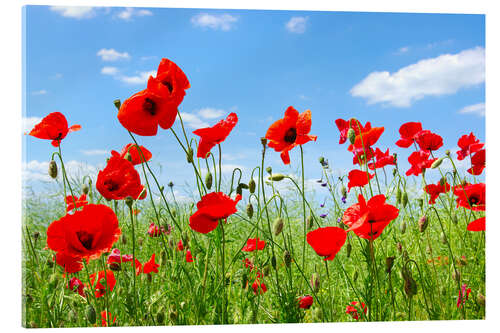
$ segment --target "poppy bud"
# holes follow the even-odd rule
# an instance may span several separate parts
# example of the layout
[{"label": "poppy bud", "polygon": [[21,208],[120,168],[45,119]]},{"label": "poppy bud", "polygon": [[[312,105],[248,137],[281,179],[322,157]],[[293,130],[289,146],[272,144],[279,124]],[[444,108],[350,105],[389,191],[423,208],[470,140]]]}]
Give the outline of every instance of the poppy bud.
[{"label": "poppy bud", "polygon": [[406,230],[407,224],[406,226],[406,222],[404,219],[400,224],[400,230],[401,234],[404,234]]},{"label": "poppy bud", "polygon": [[52,159],[49,163],[48,173],[51,178],[56,179],[58,174],[58,170],[56,162],[53,160]]},{"label": "poppy bud", "polygon": [[408,202],[408,195],[406,191],[405,191],[402,196],[401,202],[403,206],[403,208],[406,207],[406,206]]},{"label": "poppy bud", "polygon": [[88,321],[92,324],[94,324],[96,321],[96,312],[94,308],[91,304],[89,304],[86,309],[86,317]]},{"label": "poppy bud", "polygon": [[347,191],[345,186],[343,185],[342,184],[341,191],[342,197],[346,198],[347,196]]},{"label": "poppy bud", "polygon": [[416,282],[410,274],[409,274],[405,276],[404,290],[407,296],[411,297],[417,294],[417,284]]},{"label": "poppy bud", "polygon": [[122,233],[121,236],[121,241],[124,246],[127,242],[127,239],[126,238],[125,233]]},{"label": "poppy bud", "polygon": [[306,220],[306,225],[308,229],[312,229],[313,227],[313,219],[311,215],[309,215]]},{"label": "poppy bud", "polygon": [[285,175],[281,174],[274,174],[268,178],[273,181],[280,181],[284,179],[285,177]]},{"label": "poppy bud", "polygon": [[349,242],[346,246],[346,255],[349,259],[352,250],[352,246]]},{"label": "poppy bud", "polygon": [[418,224],[419,222],[419,229],[422,234],[426,229],[428,225],[428,220],[426,216],[424,215],[419,219]]},{"label": "poppy bud", "polygon": [[237,185],[243,189],[249,189],[249,186],[247,184],[243,183],[239,183],[239,185]]},{"label": "poppy bud", "polygon": [[440,239],[443,244],[446,244],[447,243],[447,239],[445,234],[442,232],[440,236]]},{"label": "poppy bud", "polygon": [[394,177],[397,173],[397,169],[395,167],[392,172],[392,173]]},{"label": "poppy bud", "polygon": [[247,216],[251,219],[252,219],[254,211],[253,207],[254,206],[250,203],[249,202],[246,208],[246,210]]},{"label": "poppy bud", "polygon": [[468,265],[467,264],[467,260],[465,256],[461,256],[461,257],[457,259],[459,265],[464,266]]},{"label": "poppy bud", "polygon": [[402,194],[400,189],[398,188],[396,192],[396,202],[397,204],[401,203],[401,198]]},{"label": "poppy bud", "polygon": [[151,283],[152,281],[152,274],[151,273],[147,273],[149,274],[145,274],[147,275],[147,279],[148,283]]},{"label": "poppy bud", "polygon": [[450,156],[450,150],[447,149],[445,152],[445,155]]},{"label": "poppy bud", "polygon": [[468,183],[465,177],[464,177],[461,183],[462,186],[467,186]]},{"label": "poppy bud", "polygon": [[250,193],[254,194],[253,193],[255,192],[256,184],[256,183],[253,178],[249,181],[248,185]]},{"label": "poppy bud", "polygon": [[121,100],[119,99],[115,99],[113,102],[113,103],[118,110],[120,109],[121,105]]},{"label": "poppy bud", "polygon": [[352,281],[353,279],[353,283],[354,281],[355,283],[358,278],[358,274],[359,276],[357,269],[353,274]]},{"label": "poppy bud", "polygon": [[171,321],[175,323],[178,316],[178,315],[177,311],[171,309],[169,312],[169,317]]},{"label": "poppy bud", "polygon": [[261,137],[260,142],[261,140],[261,144],[263,145],[264,148],[267,144],[267,138],[263,137]]},{"label": "poppy bud", "polygon": [[33,234],[33,237],[36,242],[39,238],[40,236],[40,233],[37,231],[36,230]]},{"label": "poppy bud", "polygon": [[477,302],[481,307],[485,307],[485,296],[480,293],[478,293],[477,298]]},{"label": "poppy bud", "polygon": [[269,265],[266,265],[263,270],[263,274],[265,277],[269,275],[270,271]]},{"label": "poppy bud", "polygon": [[124,158],[130,162],[132,162],[132,157],[130,153],[128,152],[127,152],[124,157]]},{"label": "poppy bud", "polygon": [[291,254],[286,250],[285,249],[283,257],[284,259],[285,264],[288,268],[290,266],[292,259]]},{"label": "poppy bud", "polygon": [[458,219],[455,213],[452,213],[451,218],[452,222],[456,225],[458,223]]},{"label": "poppy bud", "polygon": [[244,273],[243,274],[241,280],[241,285],[244,290],[247,287],[248,283],[248,276],[246,272]]},{"label": "poppy bud", "polygon": [[158,312],[156,316],[156,322],[159,324],[163,324],[165,318],[163,306]]},{"label": "poppy bud", "polygon": [[320,287],[320,281],[319,277],[317,273],[313,273],[310,282],[311,286],[315,293],[317,293],[319,291]]},{"label": "poppy bud", "polygon": [[82,187],[82,192],[87,195],[89,192],[89,186],[86,184],[85,183]]},{"label": "poppy bud", "polygon": [[177,215],[176,216],[176,211],[174,207],[171,211],[172,216],[175,218]]},{"label": "poppy bud", "polygon": [[121,271],[121,267],[120,263],[116,262],[113,262],[109,264],[109,268],[113,271]]},{"label": "poppy bud", "polygon": [[320,158],[319,156],[319,162],[322,166],[325,162],[325,159],[322,155]]},{"label": "poppy bud", "polygon": [[351,144],[354,144],[356,138],[356,134],[354,130],[355,129],[349,128],[347,135]]},{"label": "poppy bud", "polygon": [[213,177],[212,176],[211,172],[209,171],[206,175],[205,179],[205,183],[208,190],[210,190],[212,186]]},{"label": "poppy bud", "polygon": [[402,245],[399,241],[396,246],[397,246],[398,251],[401,255],[402,251]]},{"label": "poppy bud", "polygon": [[452,274],[453,281],[454,280],[457,282],[459,282],[461,277],[461,275],[459,271],[458,270],[454,270],[454,272]]},{"label": "poppy bud", "polygon": [[274,222],[273,227],[274,235],[277,236],[282,232],[284,226],[284,222],[282,218],[278,217]]},{"label": "poppy bud", "polygon": [[423,199],[422,198],[418,198],[417,201],[418,204],[421,209],[423,206]]},{"label": "poppy bud", "polygon": [[188,163],[193,163],[193,150],[190,146],[186,154],[186,159]]},{"label": "poppy bud", "polygon": [[276,269],[276,258],[274,255],[271,259],[271,264],[274,269]]},{"label": "poppy bud", "polygon": [[386,258],[386,273],[391,273],[395,258],[395,256],[391,256]]},{"label": "poppy bud", "polygon": [[131,196],[127,196],[125,200],[126,205],[131,209],[131,208],[133,204],[134,200]]},{"label": "poppy bud", "polygon": [[238,185],[236,189],[236,193],[240,195],[242,195],[242,187],[241,187]]},{"label": "poppy bud", "polygon": [[266,169],[266,170],[271,176],[272,172],[272,167],[270,166],[269,165]]},{"label": "poppy bud", "polygon": [[438,168],[442,163],[443,162],[443,158],[442,157],[438,159],[432,163],[431,168],[434,169]]}]

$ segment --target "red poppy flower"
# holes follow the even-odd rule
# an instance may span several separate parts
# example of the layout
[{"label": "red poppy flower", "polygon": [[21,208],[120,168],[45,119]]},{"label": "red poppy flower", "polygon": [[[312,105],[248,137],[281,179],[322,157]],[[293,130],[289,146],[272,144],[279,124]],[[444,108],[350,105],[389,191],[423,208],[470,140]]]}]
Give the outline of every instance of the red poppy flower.
[{"label": "red poppy flower", "polygon": [[158,226],[153,223],[155,222],[151,222],[147,232],[148,233],[150,237],[157,237],[161,235],[162,233],[165,234],[170,234],[170,230],[167,231],[163,226]]},{"label": "red poppy flower", "polygon": [[379,148],[376,148],[375,153],[375,163],[369,163],[368,166],[371,170],[382,168],[386,166],[387,165],[396,165],[394,156],[389,154],[389,150],[388,148],[384,154]]},{"label": "red poppy flower", "polygon": [[193,262],[194,259],[193,258],[190,250],[187,250],[186,253],[186,258],[185,256],[186,262]]},{"label": "red poppy flower", "polygon": [[387,225],[393,220],[397,218],[399,211],[396,207],[385,203],[386,197],[382,194],[374,196],[367,203],[365,199],[361,193],[358,197],[358,203],[351,205],[344,213],[342,222],[350,227],[347,231],[352,231],[361,238],[374,240],[379,237]]},{"label": "red poppy flower", "polygon": [[84,193],[78,198],[75,196],[70,196],[72,195],[67,196],[65,200],[67,205],[67,209],[66,210],[67,212],[72,210],[76,208],[79,208],[89,203],[88,202],[86,199],[86,194]]},{"label": "red poppy flower", "polygon": [[346,142],[347,138],[348,131],[351,127],[352,128],[357,136],[360,132],[361,133],[365,132],[372,128],[370,122],[367,122],[363,128],[362,124],[355,118],[352,118],[348,120],[347,121],[339,118],[335,122],[340,132],[340,135],[339,144],[342,144]]},{"label": "red poppy flower", "polygon": [[246,245],[242,248],[242,251],[248,252],[252,252],[258,250],[263,250],[265,246],[266,242],[263,240],[258,239],[260,238],[248,238],[247,241]]},{"label": "red poppy flower", "polygon": [[421,130],[416,136],[416,141],[421,150],[429,151],[433,151],[437,150],[441,147],[443,146],[443,141],[442,137],[428,130]]},{"label": "red poppy flower", "polygon": [[473,221],[468,224],[467,229],[469,231],[485,231],[485,217],[482,217]]},{"label": "red poppy flower", "polygon": [[247,258],[246,257],[243,261],[245,265],[245,268],[250,268],[250,272],[254,267],[254,265],[252,260]]},{"label": "red poppy flower", "polygon": [[400,127],[399,132],[401,137],[396,143],[397,146],[403,148],[407,148],[411,146],[415,141],[419,132],[422,131],[422,126],[420,122],[407,122]]},{"label": "red poppy flower", "polygon": [[238,116],[234,113],[230,113],[225,119],[221,120],[213,126],[199,129],[193,131],[193,134],[200,136],[200,141],[198,145],[197,156],[198,158],[202,158],[204,159],[208,157],[207,155],[214,146],[224,141],[238,122]]},{"label": "red poppy flower", "polygon": [[144,274],[148,274],[152,272],[158,273],[158,268],[160,265],[155,263],[155,254],[153,253],[149,261],[144,264],[143,268],[143,272]]},{"label": "red poppy flower", "polygon": [[485,211],[485,183],[478,183],[476,184],[458,185],[453,188],[453,192],[457,197],[456,201],[457,203],[457,207],[462,207],[476,211]]},{"label": "red poppy flower", "polygon": [[308,232],[306,236],[307,243],[313,248],[317,255],[324,257],[324,260],[333,260],[344,244],[347,238],[347,234],[345,230],[341,228],[337,227],[324,227]]},{"label": "red poppy flower", "polygon": [[66,252],[69,256],[97,258],[104,252],[108,252],[119,238],[121,231],[118,225],[118,220],[112,209],[105,205],[87,204],[80,211],[76,211],[72,214],[68,214],[50,224],[47,230],[47,244],[49,248],[57,252]]},{"label": "red poppy flower", "polygon": [[252,285],[251,287],[252,287],[254,294],[257,294],[258,292],[261,294],[265,294],[263,293],[267,292],[267,287],[265,284],[265,283],[259,281],[261,280],[257,279],[256,279]]},{"label": "red poppy flower", "polygon": [[281,152],[281,158],[284,164],[290,164],[289,151],[298,145],[302,145],[310,141],[316,141],[317,136],[307,134],[311,131],[311,111],[307,110],[299,115],[297,110],[290,105],[285,112],[284,118],[278,120],[271,125],[267,131],[265,136],[269,141],[268,146],[272,148],[277,152]]},{"label": "red poppy flower", "polygon": [[[359,319],[358,312],[358,306],[357,308],[358,302],[354,301],[353,300],[346,308],[346,313],[352,316],[353,319],[357,320]],[[361,306],[361,308],[363,311],[366,316],[367,310],[367,309],[364,303],[362,301]]]},{"label": "red poppy flower", "polygon": [[307,295],[299,298],[299,307],[304,309],[308,309],[312,306],[313,302],[313,297],[309,295]]},{"label": "red poppy flower", "polygon": [[65,273],[74,273],[78,272],[82,270],[83,266],[81,259],[81,257],[77,257],[70,255],[63,251],[61,251],[56,253],[56,263],[62,267],[63,267]]},{"label": "red poppy flower", "polygon": [[[112,318],[112,314],[110,313],[108,314],[104,309],[101,313],[101,326],[103,327],[107,327],[107,320]],[[116,321],[116,315],[112,320],[112,324],[114,324]]]},{"label": "red poppy flower", "polygon": [[362,151],[367,152],[371,146],[375,144],[383,133],[384,131],[384,127],[375,127],[368,130],[357,135],[354,144],[349,145],[348,150],[352,152],[357,149],[361,149]]},{"label": "red poppy flower", "polygon": [[69,280],[67,288],[71,290],[71,291],[78,292],[79,295],[83,297],[85,297],[84,290],[84,284],[82,281],[75,277],[74,277]]},{"label": "red poppy flower", "polygon": [[142,198],[141,194],[143,191],[144,187],[141,183],[139,174],[135,169],[132,163],[124,159],[117,156],[112,156],[108,161],[106,166],[103,170],[99,171],[96,184],[96,187],[102,196],[108,200],[121,200],[129,196],[133,197],[135,199]]},{"label": "red poppy flower", "polygon": [[[146,162],[150,160],[152,157],[152,153],[143,146],[139,146],[139,150],[136,145],[132,143],[129,143],[122,149],[120,153],[117,152],[113,150],[111,152],[112,156],[118,156],[122,158],[126,158],[126,155],[128,152],[131,158],[131,163],[134,165],[138,165],[142,163],[143,163],[143,157]],[[141,154],[142,151],[142,156]]]},{"label": "red poppy flower", "polygon": [[149,78],[154,83],[148,85],[148,89],[160,95],[176,108],[180,105],[185,95],[185,90],[190,89],[190,84],[185,74],[178,66],[178,65],[168,59],[163,58],[158,66],[156,78]]},{"label": "red poppy flower", "polygon": [[463,284],[461,288],[461,290],[459,290],[459,293],[457,301],[457,307],[459,308],[463,305],[465,304],[466,300],[468,300],[468,297],[471,292],[471,288],[467,288],[467,284]]},{"label": "red poppy flower", "polygon": [[441,184],[441,180],[440,182],[439,180],[437,184],[430,184],[426,186],[425,185],[424,191],[430,195],[429,204],[435,204],[436,200],[441,193],[445,193],[449,191],[451,187],[450,186],[447,182],[443,184]]},{"label": "red poppy flower", "polygon": [[107,260],[107,264],[110,265],[111,270],[112,269],[118,270],[121,266],[120,264],[123,262],[129,262],[133,260],[133,256],[131,255],[121,255],[120,250],[116,248],[114,249],[113,249],[109,255]]},{"label": "red poppy flower", "polygon": [[[140,261],[136,258],[135,261],[135,271],[137,277],[141,272],[143,268],[143,267]],[[132,267],[134,267],[134,266],[131,261]]]},{"label": "red poppy flower", "polygon": [[430,168],[433,163],[438,158],[429,159],[430,152],[421,150],[413,152],[408,158],[408,161],[411,165],[411,167],[406,173],[407,176],[413,175],[417,176],[421,174],[425,169]]},{"label": "red poppy flower", "polygon": [[97,274],[97,282],[96,279],[96,273],[90,274],[90,280],[92,286],[93,284],[95,291],[95,298],[103,297],[106,291],[112,291],[116,284],[116,280],[114,274],[112,270],[106,270],[106,272],[100,270]]},{"label": "red poppy flower", "polygon": [[61,141],[65,138],[68,133],[80,130],[82,126],[78,125],[74,125],[68,128],[68,124],[66,118],[62,113],[58,112],[53,112],[43,118],[41,122],[34,127],[28,134],[40,139],[45,139],[52,140],[51,144],[55,147],[58,147]]},{"label": "red poppy flower", "polygon": [[457,151],[457,159],[462,161],[465,157],[482,149],[484,145],[484,143],[480,143],[480,140],[476,138],[472,132],[468,135],[464,135],[460,137],[457,144],[461,150]]},{"label": "red poppy flower", "polygon": [[374,176],[374,174],[368,174],[367,176],[367,172],[360,170],[353,170],[349,172],[348,177],[349,180],[348,185],[348,193],[352,187],[361,187],[367,185],[369,182]]},{"label": "red poppy flower", "polygon": [[468,169],[467,172],[473,175],[480,175],[483,171],[485,167],[485,149],[482,149],[478,151],[471,157],[471,168]]},{"label": "red poppy flower", "polygon": [[198,209],[189,219],[191,228],[196,231],[202,233],[206,233],[210,232],[216,228],[220,219],[225,219],[237,211],[236,206],[242,196],[238,194],[234,200],[222,192],[212,192],[202,197],[202,198],[197,204]]},{"label": "red poppy flower", "polygon": [[181,251],[185,249],[184,248],[182,240],[179,240],[178,244],[177,245],[177,251]]}]

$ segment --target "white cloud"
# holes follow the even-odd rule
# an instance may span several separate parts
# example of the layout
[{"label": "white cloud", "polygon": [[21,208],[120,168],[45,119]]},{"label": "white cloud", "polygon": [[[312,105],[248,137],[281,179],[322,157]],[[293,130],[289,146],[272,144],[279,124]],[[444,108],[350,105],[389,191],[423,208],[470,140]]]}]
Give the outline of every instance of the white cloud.
[{"label": "white cloud", "polygon": [[100,155],[109,155],[110,153],[110,151],[108,150],[98,149],[94,149],[92,150],[81,150],[81,152],[85,155],[89,156]]},{"label": "white cloud", "polygon": [[198,115],[190,113],[181,112],[181,116],[184,124],[190,127],[195,129],[209,127],[210,125],[202,120],[200,118]]},{"label": "white cloud", "polygon": [[470,105],[465,107],[458,111],[459,113],[464,114],[475,114],[479,116],[485,116],[485,103],[477,103],[479,104]]},{"label": "white cloud", "polygon": [[35,95],[43,95],[47,94],[47,91],[43,89],[42,90],[34,91],[30,94]]},{"label": "white cloud", "polygon": [[224,14],[214,15],[205,13],[201,13],[191,18],[191,23],[195,26],[217,30],[228,31],[232,29],[234,25],[238,20],[238,18],[234,16],[228,14]]},{"label": "white cloud", "polygon": [[[22,176],[23,180],[28,181],[51,181],[52,179],[48,174],[48,170],[49,162],[45,161],[41,162],[37,160],[30,160],[32,161],[22,163]],[[94,166],[88,164],[84,162],[73,160],[65,162],[65,168],[69,178],[76,177],[82,177],[85,175],[89,175],[94,178],[96,177],[98,169]],[[61,180],[61,170],[59,161],[56,161],[58,168],[58,179]]]},{"label": "white cloud", "polygon": [[150,11],[145,9],[137,9],[128,7],[121,11],[116,15],[119,18],[123,20],[131,20],[132,17],[137,16],[150,16],[154,14]]},{"label": "white cloud", "polygon": [[114,75],[118,74],[119,70],[117,69],[119,68],[108,66],[101,68],[101,74],[114,76]]},{"label": "white cloud", "polygon": [[403,54],[408,52],[410,48],[409,46],[406,46],[399,48],[396,53],[397,54]]},{"label": "white cloud", "polygon": [[23,129],[23,133],[29,132],[33,129],[35,125],[41,122],[42,118],[36,117],[23,117],[22,120]]},{"label": "white cloud", "polygon": [[116,78],[121,81],[128,84],[138,84],[136,85],[142,84],[146,84],[150,76],[152,76],[156,75],[156,70],[153,70],[149,71],[140,72],[136,75],[132,76],[124,76],[126,75],[121,76],[117,76]]},{"label": "white cloud", "polygon": [[437,96],[456,93],[459,89],[483,83],[485,79],[485,50],[481,46],[476,48],[468,49],[456,54],[444,54],[435,58],[425,59],[411,65],[402,68],[394,73],[384,72],[372,72],[349,91],[353,97],[362,97],[367,99],[368,104],[383,103],[398,107],[408,107],[414,102],[428,96]]},{"label": "white cloud", "polygon": [[64,17],[71,18],[80,19],[91,18],[95,16],[96,15],[95,8],[93,7],[88,7],[68,6],[51,6],[50,9],[51,10],[58,13],[59,14]]},{"label": "white cloud", "polygon": [[103,48],[97,52],[97,56],[102,57],[100,58],[104,61],[114,61],[122,59],[128,59],[131,57],[130,56],[127,52],[123,52],[121,53],[113,49],[107,49]]},{"label": "white cloud", "polygon": [[196,111],[192,113],[180,112],[184,123],[188,126],[195,129],[207,127],[212,126],[204,120],[209,120],[213,119],[220,118],[228,113],[224,110],[207,107]]},{"label": "white cloud", "polygon": [[206,107],[208,108],[203,108],[198,111],[198,113],[202,118],[209,119],[219,118],[225,115],[226,113],[227,112],[221,109],[210,108]]},{"label": "white cloud", "polygon": [[285,25],[286,28],[289,32],[303,34],[306,30],[306,25],[308,18],[309,17],[292,17]]}]

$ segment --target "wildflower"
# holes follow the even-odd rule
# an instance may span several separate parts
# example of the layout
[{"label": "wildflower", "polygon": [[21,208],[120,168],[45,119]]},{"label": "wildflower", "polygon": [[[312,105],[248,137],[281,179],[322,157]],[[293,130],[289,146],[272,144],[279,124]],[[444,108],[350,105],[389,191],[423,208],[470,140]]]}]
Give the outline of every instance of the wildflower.
[{"label": "wildflower", "polygon": [[244,258],[243,261],[245,265],[245,268],[250,268],[250,271],[253,270],[254,266],[252,259]]},{"label": "wildflower", "polygon": [[277,152],[281,152],[281,158],[284,164],[289,164],[290,162],[289,151],[298,145],[302,145],[310,141],[316,141],[317,136],[309,135],[311,127],[311,111],[307,110],[299,115],[297,110],[290,105],[285,112],[284,118],[278,120],[271,125],[267,131],[265,136],[269,141],[268,146],[272,148]]},{"label": "wildflower", "polygon": [[471,222],[467,225],[467,230],[470,231],[485,231],[485,217],[481,217],[481,218],[475,220]]},{"label": "wildflower", "polygon": [[193,262],[193,258],[190,250],[187,250],[186,253],[186,262]]},{"label": "wildflower", "polygon": [[236,206],[241,199],[241,195],[236,196],[235,200],[233,200],[228,196],[221,192],[212,192],[202,197],[202,198],[197,204],[198,210],[189,218],[190,226],[193,230],[202,233],[206,233],[210,232],[216,228],[220,219],[225,219],[237,211]]},{"label": "wildflower", "polygon": [[467,284],[463,284],[459,293],[457,301],[457,307],[459,308],[463,305],[465,304],[466,300],[468,300],[468,297],[471,291],[471,288],[467,288]]},{"label": "wildflower", "polygon": [[355,142],[348,147],[348,151],[352,152],[356,149],[360,150],[366,153],[370,150],[371,146],[373,146],[378,140],[384,131],[384,127],[375,127],[363,132],[356,136]]},{"label": "wildflower", "polygon": [[403,148],[407,148],[411,146],[415,141],[419,132],[422,131],[422,126],[420,122],[407,122],[400,127],[399,132],[401,137],[396,143],[397,146]]},{"label": "wildflower", "polygon": [[109,159],[106,166],[103,170],[99,171],[96,184],[96,188],[103,197],[109,200],[120,200],[125,199],[128,195],[135,199],[141,199],[144,187],[141,183],[139,174],[135,169],[132,163],[115,155]]},{"label": "wildflower", "polygon": [[460,137],[457,144],[461,150],[457,151],[457,158],[458,160],[462,160],[469,155],[474,153],[482,149],[484,145],[484,143],[480,143],[480,140],[476,138],[472,132],[468,135],[464,135]]},{"label": "wildflower", "polygon": [[77,131],[81,129],[81,125],[74,125],[68,128],[68,124],[66,118],[62,113],[58,112],[53,112],[43,118],[41,122],[36,125],[29,133],[29,135],[40,139],[45,139],[52,140],[51,144],[55,147],[58,147],[61,141],[65,138],[68,133]]},{"label": "wildflower", "polygon": [[[103,327],[107,327],[107,320],[112,318],[112,314],[107,312],[105,311],[107,310],[103,310],[101,313],[101,326]],[[112,324],[114,324],[116,321],[116,315],[112,320]]]},{"label": "wildflower", "polygon": [[416,142],[422,151],[433,151],[437,150],[441,147],[443,146],[443,141],[442,137],[428,130],[421,130],[416,136]]},{"label": "wildflower", "polygon": [[261,250],[263,250],[266,244],[267,243],[263,240],[258,239],[260,238],[248,238],[247,241],[246,245],[242,248],[242,251],[247,252],[251,252]]},{"label": "wildflower", "polygon": [[67,288],[71,290],[72,291],[77,292],[80,296],[85,297],[84,290],[84,284],[82,281],[75,277],[74,277],[69,280]]},{"label": "wildflower", "polygon": [[[346,308],[346,313],[350,315],[351,315],[352,318],[356,320],[359,320],[358,311],[358,306],[357,308],[358,302],[354,301],[347,305]],[[367,310],[367,309],[364,303],[362,301],[361,304],[361,308],[363,311],[366,316]]]},{"label": "wildflower", "polygon": [[257,294],[258,292],[261,294],[265,294],[263,293],[267,292],[267,287],[265,284],[265,283],[259,281],[261,280],[257,279],[256,279],[252,285],[251,287],[252,287],[254,294]]},{"label": "wildflower", "polygon": [[309,295],[307,295],[299,298],[299,307],[303,309],[308,309],[312,306],[313,302],[313,297]]},{"label": "wildflower", "polygon": [[149,161],[152,157],[152,153],[147,149],[143,146],[139,146],[137,149],[137,144],[130,143],[123,147],[120,153],[113,150],[111,152],[111,156],[118,156],[125,159],[128,153],[130,157],[130,162],[134,165],[138,165],[143,163],[143,158],[145,162]]},{"label": "wildflower", "polygon": [[61,251],[56,253],[56,263],[62,267],[63,267],[65,273],[75,273],[81,271],[83,267],[82,262],[80,257],[78,256],[69,255],[66,251]]},{"label": "wildflower", "polygon": [[485,211],[485,183],[476,183],[478,184],[474,184],[458,185],[453,187],[453,192],[457,197],[456,201],[457,203],[457,207],[462,207],[476,211]]},{"label": "wildflower", "polygon": [[348,120],[347,121],[339,118],[340,119],[335,120],[335,123],[340,133],[339,145],[345,143],[348,138],[349,129],[353,129],[355,136],[359,135],[359,133],[365,132],[372,128],[370,122],[367,122],[364,127],[361,124],[357,119],[353,118],[352,118]]},{"label": "wildflower", "polygon": [[178,244],[177,245],[177,251],[181,251],[185,249],[184,248],[182,240],[179,240]]},{"label": "wildflower", "polygon": [[424,170],[431,167],[434,162],[438,158],[429,159],[430,153],[429,151],[425,151],[419,150],[421,151],[416,151],[411,154],[408,158],[408,162],[411,164],[411,168],[406,172],[406,176],[414,175],[417,176],[421,174]]},{"label": "wildflower", "polygon": [[324,218],[323,219],[327,217],[328,215],[328,213],[322,213],[324,214],[320,214],[320,218]]},{"label": "wildflower", "polygon": [[480,175],[483,171],[485,167],[485,149],[482,149],[478,151],[471,157],[471,168],[468,169],[467,172],[473,175]]},{"label": "wildflower", "polygon": [[152,82],[150,85],[148,81],[148,88],[161,96],[165,99],[169,101],[169,103],[177,109],[186,94],[185,91],[190,88],[190,84],[185,74],[178,65],[168,59],[163,58],[158,66],[156,78],[150,79]]},{"label": "wildflower", "polygon": [[368,174],[367,172],[360,170],[351,170],[348,175],[349,182],[348,183],[348,193],[352,187],[361,187],[367,185],[369,182],[374,176],[374,174]]},{"label": "wildflower", "polygon": [[82,210],[76,211],[72,214],[68,214],[50,224],[47,230],[47,244],[49,248],[57,252],[65,252],[69,255],[76,257],[83,257],[98,258],[104,252],[109,252],[112,246],[119,238],[121,231],[118,225],[118,220],[112,209],[105,205],[88,204],[84,206]]},{"label": "wildflower", "polygon": [[208,157],[207,155],[214,146],[224,141],[238,122],[238,116],[234,113],[230,113],[225,119],[221,120],[213,126],[199,129],[193,131],[193,134],[200,136],[200,141],[198,146],[197,155],[198,158],[202,158],[204,159]]},{"label": "wildflower", "polygon": [[424,191],[430,195],[429,204],[435,204],[437,198],[438,198],[439,194],[448,192],[451,189],[450,185],[446,182],[442,185],[440,181],[436,184],[430,184],[426,186],[425,185]]},{"label": "wildflower", "polygon": [[375,157],[375,153],[373,149],[370,147],[365,147],[365,149],[363,149],[363,147],[355,148],[357,147],[353,148],[351,152],[354,154],[353,159],[353,165],[360,164],[358,165],[363,165],[370,161]]},{"label": "wildflower", "polygon": [[397,218],[399,211],[396,207],[385,203],[386,199],[384,195],[377,195],[373,197],[367,202],[361,193],[358,197],[358,203],[354,204],[345,210],[343,217],[343,223],[350,227],[347,231],[352,231],[361,238],[374,240],[378,238],[388,224],[393,220]]},{"label": "wildflower", "polygon": [[135,262],[135,266],[131,261],[132,267],[136,268],[135,269],[135,273],[137,277],[142,271],[142,264],[136,257]]},{"label": "wildflower", "polygon": [[133,260],[133,256],[131,255],[124,255],[122,256],[119,249],[115,248],[116,249],[113,249],[109,255],[107,260],[107,264],[109,265],[111,270],[120,270],[121,268],[121,263],[124,262],[128,262]]},{"label": "wildflower", "polygon": [[368,166],[371,170],[382,168],[386,166],[387,165],[396,165],[394,155],[389,155],[389,150],[388,148],[384,154],[379,148],[376,148],[375,153],[375,163],[369,163]]},{"label": "wildflower", "polygon": [[167,231],[166,229],[162,226],[158,226],[153,223],[155,222],[151,222],[147,232],[148,233],[150,237],[157,237],[161,235],[162,233],[165,234],[170,234],[170,225]]},{"label": "wildflower", "polygon": [[144,274],[148,274],[152,272],[158,273],[158,268],[160,265],[155,263],[155,253],[153,253],[149,261],[143,264],[143,272]]},{"label": "wildflower", "polygon": [[342,196],[341,199],[342,203],[345,204],[346,202],[346,196]]},{"label": "wildflower", "polygon": [[[95,298],[103,297],[107,290],[108,291],[112,291],[116,284],[116,280],[113,271],[109,270],[104,271],[99,271],[96,275],[96,273],[90,274],[90,281],[91,285],[95,286]],[[106,284],[106,287],[102,284]],[[97,274],[97,279],[95,278]]]},{"label": "wildflower", "polygon": [[317,255],[324,257],[324,260],[334,260],[335,256],[340,250],[346,241],[347,235],[346,231],[341,228],[337,227],[324,227],[308,232],[306,238],[308,244],[313,248]]},{"label": "wildflower", "polygon": [[76,208],[79,208],[89,203],[88,202],[86,199],[86,194],[82,194],[79,198],[76,198],[76,196],[67,196],[65,200],[67,205],[67,209],[66,210],[67,212],[72,210]]}]

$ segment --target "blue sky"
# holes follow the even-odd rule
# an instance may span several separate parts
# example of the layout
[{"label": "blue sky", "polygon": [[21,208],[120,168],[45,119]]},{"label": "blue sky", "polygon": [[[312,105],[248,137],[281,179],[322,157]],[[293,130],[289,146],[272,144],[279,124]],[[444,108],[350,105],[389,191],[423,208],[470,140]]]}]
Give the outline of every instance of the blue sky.
[{"label": "blue sky", "polygon": [[[260,163],[260,139],[272,122],[281,117],[290,104],[300,111],[312,110],[312,134],[318,135],[318,141],[304,145],[308,178],[318,178],[322,169],[316,159],[322,154],[338,172],[346,173],[352,169],[352,154],[346,151],[347,146],[338,144],[339,135],[334,119],[355,117],[374,126],[384,126],[386,130],[376,146],[398,153],[401,169],[408,170],[407,157],[411,151],[395,147],[400,125],[409,121],[421,121],[424,128],[440,134],[444,140],[444,146],[437,154],[442,157],[446,148],[456,150],[458,137],[473,131],[483,142],[485,137],[484,103],[485,99],[484,15],[462,15],[288,11],[252,11],[234,10],[70,7],[28,6],[25,11],[25,129],[50,112],[59,111],[65,114],[70,124],[82,124],[82,130],[68,135],[62,146],[65,160],[76,166],[85,163],[91,172],[102,168],[111,149],[119,150],[131,140],[117,120],[113,99],[124,100],[144,87],[149,73],[154,73],[161,58],[169,58],[178,64],[188,76],[191,85],[180,108],[190,131],[214,123],[230,112],[238,113],[239,122],[223,146],[224,164],[244,167],[246,180],[252,168]],[[162,165],[162,181],[180,184],[194,181],[194,176],[186,164],[184,155],[169,131],[160,130],[156,137],[138,137],[138,141],[153,152],[153,166]],[[48,141],[25,136],[25,161],[23,175],[30,183],[46,179],[46,164],[54,150]],[[283,166],[278,153],[269,150],[268,161],[274,170],[288,173],[297,171],[300,155],[298,148],[291,153],[291,167]]]}]

